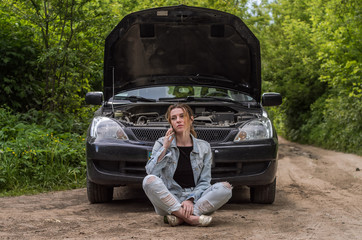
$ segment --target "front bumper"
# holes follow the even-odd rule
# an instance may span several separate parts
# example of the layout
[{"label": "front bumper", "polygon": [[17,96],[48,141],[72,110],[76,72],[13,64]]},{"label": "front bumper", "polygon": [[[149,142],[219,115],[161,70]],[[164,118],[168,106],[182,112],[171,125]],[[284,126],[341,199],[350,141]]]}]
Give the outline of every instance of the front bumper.
[{"label": "front bumper", "polygon": [[[228,181],[235,186],[245,185],[249,186],[264,185],[272,183],[275,178],[277,167],[277,153],[278,143],[276,138],[261,141],[247,142],[241,144],[237,144],[230,142],[211,146],[213,154],[212,182]],[[99,141],[95,141],[89,138],[86,145],[87,157],[87,172],[89,180],[100,185],[117,186],[133,184],[141,184],[143,179],[146,175],[145,168],[149,155],[152,150],[153,145],[141,144],[138,142],[126,141],[122,141],[110,139]]]}]

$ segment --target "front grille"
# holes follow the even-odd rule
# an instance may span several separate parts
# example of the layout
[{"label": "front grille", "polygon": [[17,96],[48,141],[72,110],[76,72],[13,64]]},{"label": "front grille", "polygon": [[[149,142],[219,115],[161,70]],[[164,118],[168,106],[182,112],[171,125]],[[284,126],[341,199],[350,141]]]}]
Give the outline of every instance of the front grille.
[{"label": "front grille", "polygon": [[[221,142],[225,141],[230,133],[231,129],[225,128],[216,129],[214,128],[197,128],[195,130],[199,139],[202,139],[210,143]],[[137,127],[132,127],[131,129],[134,135],[138,141],[149,142],[154,142],[159,138],[165,135],[167,130],[168,129],[162,128],[151,128],[153,129]]]},{"label": "front grille", "polygon": [[145,177],[146,175],[145,168],[146,162],[139,162],[119,161],[106,161],[104,160],[100,161],[94,160],[94,165],[95,163],[96,168],[103,172],[128,174],[126,175],[132,176]]},{"label": "front grille", "polygon": [[270,161],[265,161],[261,162],[243,162],[245,163],[237,162],[230,162],[226,163],[220,162],[216,162],[212,169],[212,177],[214,178],[218,178],[236,176],[250,175],[259,174],[266,170],[270,164]]},{"label": "front grille", "polygon": [[94,163],[97,169],[104,171],[111,172],[117,171],[119,168],[119,162],[117,161],[107,161],[101,160],[103,161],[95,160],[94,159]]},{"label": "front grille", "polygon": [[167,130],[168,129],[160,128],[155,128],[151,129],[143,128],[137,128],[133,127],[135,128],[131,128],[132,131],[138,141],[150,142],[154,142],[158,139],[166,134]]},{"label": "front grille", "polygon": [[195,130],[197,134],[197,137],[204,140],[208,142],[221,142],[225,141],[230,132],[230,129],[199,129]]}]

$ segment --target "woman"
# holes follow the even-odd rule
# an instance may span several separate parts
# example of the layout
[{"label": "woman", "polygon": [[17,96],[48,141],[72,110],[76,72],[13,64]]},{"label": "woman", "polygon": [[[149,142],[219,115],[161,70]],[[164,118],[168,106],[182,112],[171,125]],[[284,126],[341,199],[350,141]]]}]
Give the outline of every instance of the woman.
[{"label": "woman", "polygon": [[156,213],[162,216],[166,216],[168,223],[172,226],[176,226],[185,222],[191,225],[200,226],[207,226],[212,222],[212,217],[203,214],[210,214],[221,207],[231,198],[232,192],[232,186],[227,182],[210,184],[211,178],[211,171],[212,155],[210,145],[206,141],[196,138],[196,134],[192,126],[193,118],[193,114],[191,108],[185,104],[176,104],[170,106],[167,111],[166,117],[171,126],[166,133],[166,135],[157,140],[153,148],[151,157],[146,166],[146,171],[148,175],[143,179],[143,189],[155,208]]}]

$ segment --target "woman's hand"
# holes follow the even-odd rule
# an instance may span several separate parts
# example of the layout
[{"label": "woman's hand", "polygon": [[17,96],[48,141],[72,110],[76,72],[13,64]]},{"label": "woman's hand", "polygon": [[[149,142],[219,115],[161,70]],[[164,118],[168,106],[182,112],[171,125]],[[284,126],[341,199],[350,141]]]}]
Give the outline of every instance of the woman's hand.
[{"label": "woman's hand", "polygon": [[190,200],[186,200],[181,203],[181,211],[187,219],[188,218],[193,214],[194,203]]},{"label": "woman's hand", "polygon": [[170,127],[166,133],[165,137],[163,141],[163,147],[166,149],[168,149],[171,144],[171,143],[175,137],[175,133],[172,128],[171,129]]},{"label": "woman's hand", "polygon": [[170,147],[172,141],[175,137],[175,136],[174,132],[172,128],[169,128],[167,132],[166,133],[165,137],[163,141],[163,145],[164,149],[163,151],[160,155],[157,160],[157,162],[160,162],[165,155],[166,154],[166,150]]}]

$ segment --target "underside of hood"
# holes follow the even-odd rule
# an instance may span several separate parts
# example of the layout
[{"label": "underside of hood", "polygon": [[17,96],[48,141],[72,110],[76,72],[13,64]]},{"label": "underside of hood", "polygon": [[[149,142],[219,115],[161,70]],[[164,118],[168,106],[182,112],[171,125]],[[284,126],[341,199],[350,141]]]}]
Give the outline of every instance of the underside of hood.
[{"label": "underside of hood", "polygon": [[161,85],[185,85],[189,84],[211,86],[233,89],[247,93],[252,96],[255,100],[260,101],[261,90],[260,63],[260,49],[258,40],[240,18],[227,13],[209,9],[192,7],[182,5],[179,6],[156,8],[133,13],[124,17],[108,36],[105,43],[104,70],[104,93],[107,100],[121,90]]}]

